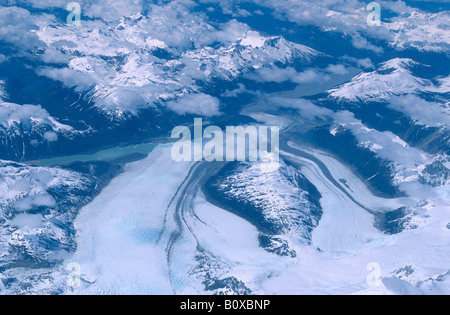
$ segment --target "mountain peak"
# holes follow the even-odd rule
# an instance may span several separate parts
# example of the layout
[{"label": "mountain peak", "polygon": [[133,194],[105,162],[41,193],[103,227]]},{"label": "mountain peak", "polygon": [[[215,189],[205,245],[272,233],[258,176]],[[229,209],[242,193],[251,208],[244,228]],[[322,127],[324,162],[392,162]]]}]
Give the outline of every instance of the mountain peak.
[{"label": "mountain peak", "polygon": [[381,64],[380,69],[381,70],[399,69],[403,69],[405,70],[410,69],[415,66],[421,65],[421,64],[409,58],[395,58]]},{"label": "mountain peak", "polygon": [[429,90],[434,85],[429,80],[414,76],[410,69],[415,66],[420,64],[411,59],[405,58],[396,58],[380,64],[379,68],[372,72],[364,72],[353,78],[351,82],[347,83],[329,91],[332,98],[354,101],[387,101],[390,97],[395,95],[414,94],[423,91]]}]

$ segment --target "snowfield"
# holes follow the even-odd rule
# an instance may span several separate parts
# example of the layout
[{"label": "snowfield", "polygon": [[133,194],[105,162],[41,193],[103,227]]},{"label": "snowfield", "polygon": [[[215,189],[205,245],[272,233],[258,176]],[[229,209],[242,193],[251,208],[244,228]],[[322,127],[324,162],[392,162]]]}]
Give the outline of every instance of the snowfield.
[{"label": "snowfield", "polygon": [[[371,26],[367,1],[268,0],[80,0],[80,25],[71,25],[65,1],[15,0],[0,3],[0,294],[231,294],[450,294],[450,75],[449,70],[450,4],[443,1],[379,1],[382,14],[380,26]],[[271,128],[271,153],[278,158],[269,162],[174,162],[171,132],[192,127],[195,139],[181,139],[186,146],[202,143],[195,121],[214,131],[251,126]]]},{"label": "snowfield", "polygon": [[[92,203],[83,208],[76,221],[78,250],[68,262],[79,262],[82,273],[82,286],[68,289],[67,294],[99,294],[167,294],[218,293],[206,289],[211,277],[220,280],[235,278],[233,285],[222,285],[221,292],[236,293],[246,289],[257,294],[364,294],[368,293],[387,294],[401,294],[409,290],[422,293],[449,293],[448,275],[450,262],[449,241],[447,224],[450,220],[448,204],[445,199],[428,206],[424,221],[417,229],[408,230],[396,235],[387,235],[374,228],[374,216],[335,187],[312,161],[286,153],[287,158],[295,160],[301,167],[301,172],[321,191],[324,216],[313,235],[311,247],[301,243],[292,244],[298,254],[295,258],[281,257],[263,250],[258,243],[258,230],[247,221],[208,202],[199,188],[197,173],[201,164],[171,162],[170,146],[160,146],[144,160],[128,165],[124,173],[115,179]],[[387,200],[376,197],[345,167],[330,157],[311,152],[325,163],[333,175],[348,182],[347,192],[360,203],[376,211],[387,211],[386,207],[396,208],[409,200]],[[371,271],[366,269],[370,263],[380,264],[382,282],[381,286],[369,286]],[[135,203],[137,197],[141,202]]]}]

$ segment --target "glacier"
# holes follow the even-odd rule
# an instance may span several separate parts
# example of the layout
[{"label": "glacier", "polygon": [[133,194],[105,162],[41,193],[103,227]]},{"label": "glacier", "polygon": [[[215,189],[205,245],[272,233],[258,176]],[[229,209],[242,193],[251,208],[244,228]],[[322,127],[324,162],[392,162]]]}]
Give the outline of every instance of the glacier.
[{"label": "glacier", "polygon": [[[162,2],[143,0],[78,0],[82,10],[80,26],[68,25],[65,1],[28,0],[0,2],[0,294],[101,294],[181,294],[236,295],[311,294],[450,295],[450,109],[449,69],[450,5],[439,1],[379,1],[382,10],[381,27],[368,26],[366,1],[171,0]],[[191,127],[196,118],[202,118],[205,126],[276,126],[280,128],[280,162],[174,162],[170,132],[177,126]]]},{"label": "glacier", "polygon": [[[261,247],[260,234],[264,229],[258,228],[248,219],[244,219],[209,203],[201,187],[201,179],[196,172],[208,173],[207,168],[191,163],[167,163],[171,146],[163,146],[151,153],[147,159],[127,166],[124,173],[118,177],[89,205],[83,208],[76,221],[78,250],[67,262],[76,261],[82,266],[82,287],[68,289],[68,294],[157,294],[206,294],[210,293],[297,294],[302,293],[331,294],[344,293],[365,294],[372,290],[376,293],[401,293],[388,281],[411,262],[412,274],[400,278],[424,283],[422,290],[429,286],[436,286],[440,293],[448,292],[447,274],[448,268],[448,242],[444,235],[449,232],[442,223],[449,220],[448,211],[428,217],[425,213],[415,217],[420,227],[391,236],[375,228],[373,216],[338,189],[330,190],[330,182],[313,162],[300,159],[302,173],[324,194],[321,204],[325,214],[311,236],[310,246],[300,238],[297,229],[285,224],[279,233],[289,240],[289,249],[297,252],[297,256],[286,255],[270,246],[265,250]],[[415,200],[385,200],[373,195],[359,179],[337,161],[328,157],[324,159],[336,177],[345,178],[349,187],[347,191],[366,207],[381,212],[396,208],[403,204],[412,204]],[[382,265],[385,285],[376,288],[366,289],[366,264],[376,260]],[[281,189],[279,182],[256,177],[256,181],[270,193],[263,200],[277,205],[279,196],[269,192]],[[167,186],[160,186],[162,180],[179,192],[174,196],[168,193]],[[305,198],[299,195],[290,201],[288,196],[284,203],[296,208],[297,198]],[[420,210],[428,213],[433,207],[430,203]],[[444,207],[445,200],[439,200],[435,206]],[[237,191],[239,198],[246,198],[246,193]],[[144,202],[135,204],[136,197]],[[291,214],[281,216],[289,220]]]}]

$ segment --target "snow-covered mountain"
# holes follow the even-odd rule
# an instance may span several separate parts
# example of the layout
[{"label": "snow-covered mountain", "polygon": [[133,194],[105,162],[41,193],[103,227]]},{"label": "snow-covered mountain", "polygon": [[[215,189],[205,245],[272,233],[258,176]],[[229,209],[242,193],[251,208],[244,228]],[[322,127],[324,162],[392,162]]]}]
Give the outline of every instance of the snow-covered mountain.
[{"label": "snow-covered mountain", "polygon": [[9,294],[60,294],[66,282],[64,274],[65,268],[62,264],[77,249],[75,221],[81,207],[92,201],[93,197],[115,176],[120,172],[123,161],[117,160],[109,162],[75,163],[68,167],[63,168],[55,167],[39,167],[0,160],[0,263],[2,290]]},{"label": "snow-covered mountain", "polygon": [[6,93],[1,93],[4,89],[0,85],[0,146],[2,152],[1,156],[4,158],[9,158],[13,160],[19,160],[25,157],[28,150],[38,149],[57,141],[59,137],[65,137],[69,138],[78,133],[73,127],[60,123],[39,105],[20,105],[3,101],[7,97]]},{"label": "snow-covered mountain", "polygon": [[431,67],[418,63],[411,59],[398,58],[382,63],[374,72],[363,72],[355,77],[349,82],[330,90],[326,103],[330,104],[335,103],[339,104],[337,108],[346,110],[333,115],[334,125],[329,129],[335,138],[349,130],[355,138],[359,146],[367,149],[375,154],[385,161],[389,161],[394,170],[393,181],[397,183],[419,180],[434,186],[448,185],[448,155],[450,147],[450,114],[448,106],[448,89],[445,78],[426,79],[414,73],[423,73],[417,69],[427,71]]},{"label": "snow-covered mountain", "polygon": [[236,213],[256,225],[261,232],[261,246],[272,252],[282,255],[295,255],[295,251],[289,251],[288,240],[282,239],[292,237],[298,242],[311,243],[311,233],[318,224],[322,214],[322,210],[319,201],[321,197],[319,192],[305,177],[294,168],[286,165],[283,161],[281,168],[274,170],[263,163],[237,165],[223,169],[218,175],[210,180],[210,194],[214,194],[214,197],[233,208]]},{"label": "snow-covered mountain", "polygon": [[[381,26],[369,26],[367,2],[356,0],[349,1],[175,0],[166,1],[132,0],[80,0],[80,25],[72,25],[65,1],[0,1],[0,294],[413,294],[449,294],[450,168],[450,76],[449,69],[450,5],[440,1],[380,1]],[[196,117],[209,126],[280,126],[280,163],[250,162],[175,162],[171,155],[171,132],[175,126],[191,126]],[[79,284],[68,283],[75,262]]]},{"label": "snow-covered mountain", "polygon": [[[0,218],[0,269],[2,273],[1,280],[11,293],[25,293],[27,285],[47,282],[52,280],[48,269],[58,264],[76,247],[74,236],[73,221],[77,214],[78,207],[89,200],[89,194],[95,187],[94,181],[90,178],[69,170],[51,168],[33,167],[0,160],[0,207],[1,211]],[[50,293],[53,291],[44,291]]]},{"label": "snow-covered mountain", "polygon": [[368,102],[389,100],[393,95],[415,94],[438,88],[433,85],[431,81],[414,76],[410,69],[420,64],[411,59],[404,59],[396,58],[383,63],[380,66],[376,71],[370,72],[364,72],[352,79],[352,81],[330,91],[331,96],[338,99],[344,99],[354,101],[358,100]]},{"label": "snow-covered mountain", "polygon": [[[204,93],[204,84],[211,84],[215,80],[235,80],[240,76],[265,66],[284,65],[300,62],[305,65],[320,54],[315,50],[305,46],[286,41],[282,36],[264,36],[258,32],[249,29],[247,25],[232,20],[217,27],[212,26],[202,15],[193,12],[181,17],[173,17],[175,4],[171,3],[167,8],[155,7],[148,16],[137,14],[127,18],[121,18],[118,24],[94,21],[87,21],[85,26],[77,28],[68,28],[64,26],[46,27],[36,32],[40,40],[50,47],[58,47],[58,56],[48,48],[41,57],[52,63],[65,63],[64,67],[46,66],[38,69],[38,74],[52,78],[86,93],[98,107],[110,114],[121,116],[126,112],[136,113],[140,108],[160,106],[166,101],[175,99],[188,93]],[[175,22],[170,30],[167,23]]]}]

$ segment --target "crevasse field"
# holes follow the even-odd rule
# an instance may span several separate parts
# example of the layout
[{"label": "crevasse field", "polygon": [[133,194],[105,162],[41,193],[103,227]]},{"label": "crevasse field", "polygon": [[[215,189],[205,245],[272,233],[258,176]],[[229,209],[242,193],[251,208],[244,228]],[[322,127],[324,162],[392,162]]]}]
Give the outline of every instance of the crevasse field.
[{"label": "crevasse field", "polygon": [[[160,1],[136,0],[79,0],[74,4],[64,0],[0,0],[0,294],[237,294],[359,294],[450,294],[450,4],[444,1],[376,1],[347,0],[343,1],[182,0]],[[201,118],[204,126],[279,127],[279,161],[209,161],[205,159],[176,162],[172,132],[179,125],[195,130],[194,120]],[[198,135],[193,134],[183,147],[198,150]]]}]

